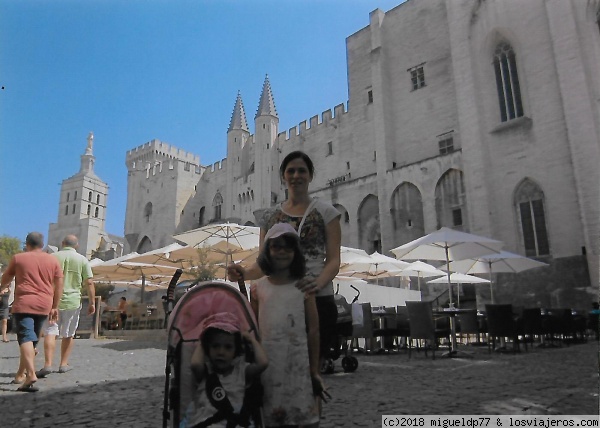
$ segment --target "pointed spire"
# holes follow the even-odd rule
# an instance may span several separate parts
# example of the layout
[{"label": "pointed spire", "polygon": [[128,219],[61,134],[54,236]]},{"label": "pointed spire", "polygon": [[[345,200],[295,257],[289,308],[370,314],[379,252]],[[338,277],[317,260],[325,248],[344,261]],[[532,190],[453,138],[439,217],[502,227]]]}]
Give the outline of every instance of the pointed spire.
[{"label": "pointed spire", "polygon": [[95,176],[93,169],[95,160],[93,153],[93,141],[94,137],[93,132],[89,132],[87,139],[87,146],[85,152],[81,157],[81,165],[79,173],[80,174]]},{"label": "pointed spire", "polygon": [[268,115],[278,117],[274,102],[268,75],[266,75],[262,90],[259,104],[257,112],[255,117]]},{"label": "pointed spire", "polygon": [[241,130],[248,131],[248,126],[245,111],[242,100],[240,92],[238,91],[237,97],[230,123],[228,130],[228,132],[235,129]]}]

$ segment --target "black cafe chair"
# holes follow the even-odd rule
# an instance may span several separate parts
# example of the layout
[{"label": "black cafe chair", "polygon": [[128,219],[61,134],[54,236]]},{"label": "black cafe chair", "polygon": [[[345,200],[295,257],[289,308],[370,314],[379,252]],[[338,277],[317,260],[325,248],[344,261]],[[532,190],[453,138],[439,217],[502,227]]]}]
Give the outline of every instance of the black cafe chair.
[{"label": "black cafe chair", "polygon": [[408,312],[410,334],[408,342],[408,351],[409,359],[411,356],[412,342],[416,340],[417,346],[421,340],[425,341],[424,349],[426,358],[429,345],[432,350],[432,359],[435,359],[435,351],[438,346],[438,339],[445,337],[450,342],[450,328],[448,323],[448,319],[442,320],[442,325],[437,325],[433,315],[432,302],[427,302],[407,301],[406,304]]},{"label": "black cafe chair", "polygon": [[545,331],[543,325],[543,320],[541,310],[538,306],[531,308],[524,308],[522,312],[521,323],[521,330],[522,340],[525,346],[525,350],[527,351],[527,344],[531,343],[533,349],[533,344],[538,340],[543,344]]},{"label": "black cafe chair", "polygon": [[461,312],[456,315],[456,330],[461,336],[465,336],[467,345],[469,342],[469,335],[476,335],[477,339],[477,343],[479,343],[480,326],[476,309],[471,310],[466,310]]},{"label": "black cafe chair", "polygon": [[397,345],[398,350],[404,347],[405,349],[408,345],[408,342],[410,334],[410,328],[408,315],[408,311],[406,306],[396,306],[396,325],[395,334]]},{"label": "black cafe chair", "polygon": [[492,349],[497,350],[501,350],[496,348],[496,339],[507,338],[512,339],[513,345],[513,353],[516,353],[519,349],[519,334],[517,324],[517,322],[513,313],[513,308],[511,304],[485,304],[486,309],[488,330],[488,353],[491,353]]}]

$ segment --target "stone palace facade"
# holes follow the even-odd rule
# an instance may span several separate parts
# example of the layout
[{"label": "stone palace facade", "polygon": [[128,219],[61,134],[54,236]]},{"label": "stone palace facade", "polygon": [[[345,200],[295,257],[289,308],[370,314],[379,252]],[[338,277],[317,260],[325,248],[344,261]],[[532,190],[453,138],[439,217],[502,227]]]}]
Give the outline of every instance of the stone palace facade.
[{"label": "stone palace facade", "polygon": [[155,139],[127,152],[128,192],[125,225],[126,251],[144,252],[173,242],[172,235],[214,222],[255,223],[254,212],[286,199],[278,171],[279,163],[288,152],[302,149],[314,159],[317,173],[311,186],[312,196],[331,201],[340,211],[344,245],[389,254],[390,249],[445,226],[503,241],[505,249],[549,263],[534,274],[500,275],[496,293],[499,300],[517,300],[521,304],[568,305],[587,308],[597,295],[599,246],[600,86],[600,0],[409,0],[389,11],[373,10],[369,25],[346,38],[349,100],[286,130],[280,130],[275,100],[277,91],[266,77],[251,130],[240,93],[236,98],[226,138],[227,158],[210,166],[202,165],[199,156]]}]

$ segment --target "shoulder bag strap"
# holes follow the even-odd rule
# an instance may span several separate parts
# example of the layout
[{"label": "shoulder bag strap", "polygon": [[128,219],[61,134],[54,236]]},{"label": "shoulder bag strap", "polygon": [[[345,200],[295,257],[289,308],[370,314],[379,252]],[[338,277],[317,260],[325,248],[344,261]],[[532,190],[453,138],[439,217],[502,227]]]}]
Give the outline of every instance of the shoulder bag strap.
[{"label": "shoulder bag strap", "polygon": [[312,211],[312,209],[316,203],[317,201],[316,197],[315,199],[314,197],[305,211],[298,228],[298,234],[300,237],[301,231],[301,230],[304,224],[308,214]]}]

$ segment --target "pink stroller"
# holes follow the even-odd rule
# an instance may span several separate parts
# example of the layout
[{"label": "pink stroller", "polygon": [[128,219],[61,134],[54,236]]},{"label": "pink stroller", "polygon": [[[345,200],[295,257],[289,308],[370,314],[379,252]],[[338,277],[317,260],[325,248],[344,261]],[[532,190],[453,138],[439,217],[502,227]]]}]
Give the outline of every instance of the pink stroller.
[{"label": "pink stroller", "polygon": [[[240,322],[241,329],[252,330],[257,336],[257,325],[254,314],[246,297],[236,289],[225,282],[215,281],[211,282],[203,282],[192,285],[176,304],[170,315],[167,328],[168,338],[168,345],[165,372],[165,389],[163,413],[163,428],[172,427],[178,427],[188,405],[192,399],[197,386],[194,378],[191,374],[190,362],[193,351],[197,345],[201,321],[207,317],[216,313],[227,312],[235,314]],[[262,395],[262,388],[259,382],[255,382],[245,393],[255,397],[251,411],[251,418],[256,426],[262,426],[260,415]],[[249,345],[245,350],[245,357],[247,361],[253,361],[253,356]],[[175,279],[169,287],[168,298],[172,299],[173,295],[172,289],[178,281]],[[246,294],[241,282],[240,289]]]}]

